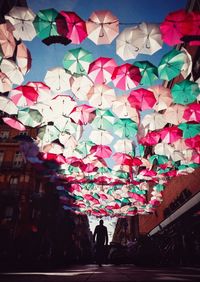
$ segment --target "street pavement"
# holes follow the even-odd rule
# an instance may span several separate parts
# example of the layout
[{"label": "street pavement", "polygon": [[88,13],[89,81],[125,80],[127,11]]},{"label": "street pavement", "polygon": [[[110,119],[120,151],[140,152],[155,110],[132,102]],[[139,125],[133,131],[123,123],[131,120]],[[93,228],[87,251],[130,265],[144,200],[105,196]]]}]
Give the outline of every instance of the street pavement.
[{"label": "street pavement", "polygon": [[140,267],[128,264],[124,265],[104,265],[101,267],[91,264],[89,265],[84,265],[68,266],[64,269],[51,270],[45,271],[38,271],[34,270],[33,272],[21,271],[11,272],[13,271],[5,272],[1,271],[0,276],[0,282],[67,282],[76,282],[84,281],[91,282],[98,282],[102,281],[107,282],[119,281],[117,282],[128,281],[133,281],[131,282],[140,281],[200,281],[200,267],[180,267],[168,268]]}]

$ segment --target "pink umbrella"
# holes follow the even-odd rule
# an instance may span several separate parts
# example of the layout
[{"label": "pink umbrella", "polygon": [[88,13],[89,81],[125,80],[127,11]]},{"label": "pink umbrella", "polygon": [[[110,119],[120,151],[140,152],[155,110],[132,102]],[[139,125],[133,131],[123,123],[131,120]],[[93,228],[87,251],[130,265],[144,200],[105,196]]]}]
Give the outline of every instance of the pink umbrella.
[{"label": "pink umbrella", "polygon": [[153,92],[145,89],[143,88],[139,88],[141,89],[133,90],[131,91],[128,97],[128,100],[130,104],[132,107],[142,111],[143,110],[152,109],[152,108],[155,104],[156,103],[156,99]]},{"label": "pink umbrella", "polygon": [[115,102],[116,98],[116,97],[114,89],[104,84],[95,84],[90,90],[87,96],[88,96],[88,100],[90,105],[97,108],[102,109],[110,108],[114,100]]},{"label": "pink umbrella", "polygon": [[133,166],[138,166],[142,164],[142,162],[139,158],[133,157],[125,153],[117,152],[113,154],[113,158],[116,163],[119,164]]},{"label": "pink umbrella", "polygon": [[[73,44],[80,44],[87,36],[86,24],[84,20],[79,17],[75,12],[61,11],[60,14],[64,17],[67,24],[68,30],[66,37],[70,39]],[[58,33],[60,33],[59,30],[59,25],[58,28]]]},{"label": "pink umbrella", "polygon": [[112,152],[111,148],[109,146],[103,145],[95,145],[91,147],[90,152],[95,156],[103,158],[109,158],[111,156]]},{"label": "pink umbrella", "polygon": [[70,115],[70,116],[74,121],[76,123],[82,125],[84,125],[88,123],[92,122],[95,116],[95,108],[86,104],[81,104],[83,105],[76,106],[72,111]]},{"label": "pink umbrella", "polygon": [[115,68],[117,65],[114,59],[103,57],[99,57],[99,58],[92,62],[89,67],[88,74],[88,75],[94,83],[101,84],[105,83],[106,84],[110,82],[112,80],[111,77]]},{"label": "pink umbrella", "polygon": [[156,102],[153,107],[156,111],[159,111],[167,109],[172,103],[172,98],[171,93],[169,88],[165,88],[164,86],[160,85],[155,85],[148,89],[149,90],[153,92],[156,99]]},{"label": "pink umbrella", "polygon": [[115,68],[111,77],[113,82],[115,86],[116,87],[123,90],[128,90],[133,88],[137,86],[140,82],[142,77],[140,72],[139,68],[135,66],[128,63],[126,63],[124,64],[119,66]]},{"label": "pink umbrella", "polygon": [[195,163],[200,164],[200,152],[199,152],[195,150],[194,150],[192,154],[192,156],[191,160]]},{"label": "pink umbrella", "polygon": [[28,106],[32,105],[36,102],[38,97],[38,93],[35,90],[35,89],[29,86],[22,85],[15,88],[9,93],[9,98],[18,106]]},{"label": "pink umbrella", "polygon": [[200,122],[200,104],[196,103],[192,104],[189,104],[184,111],[183,116],[184,119],[188,121],[193,121]]},{"label": "pink umbrella", "polygon": [[180,130],[177,126],[173,126],[171,127],[166,127],[160,130],[159,133],[161,138],[164,143],[171,144],[175,142],[181,138],[182,136],[182,130]]},{"label": "pink umbrella", "polygon": [[185,140],[185,143],[188,147],[193,148],[199,149],[200,147],[200,135],[197,135],[191,138],[187,138],[183,140]]},{"label": "pink umbrella", "polygon": [[50,87],[48,87],[45,83],[41,82],[33,81],[31,81],[26,84],[26,85],[31,87],[35,89],[35,90],[38,94],[37,102],[45,102],[47,100],[52,99],[52,95],[51,92]]},{"label": "pink umbrella", "polygon": [[0,24],[0,46],[2,50],[5,59],[6,58],[11,58],[13,55],[15,50],[16,44],[14,37],[12,33],[13,29],[12,25],[8,22],[6,23],[4,23]]},{"label": "pink umbrella", "polygon": [[4,122],[5,123],[11,127],[16,129],[20,131],[25,131],[26,129],[26,127],[21,123],[15,119],[7,117],[3,117],[2,119]]},{"label": "pink umbrella", "polygon": [[9,92],[12,88],[12,83],[8,77],[7,77],[5,73],[0,72],[0,92],[2,93]]},{"label": "pink umbrella", "polygon": [[159,142],[160,138],[160,136],[159,132],[155,131],[151,131],[153,132],[149,132],[145,135],[147,136],[142,137],[139,141],[140,144],[147,145],[147,146],[151,145],[155,145]]},{"label": "pink umbrella", "polygon": [[177,104],[172,104],[171,106],[167,108],[165,112],[163,114],[164,117],[167,122],[172,124],[177,125],[180,123],[185,121],[185,119],[183,119],[184,110],[186,109],[186,106],[181,105]]},{"label": "pink umbrella", "polygon": [[21,44],[17,45],[16,62],[19,68],[23,75],[24,75],[30,70],[32,63],[32,59],[31,54],[27,47],[26,47],[24,43],[19,43]]}]

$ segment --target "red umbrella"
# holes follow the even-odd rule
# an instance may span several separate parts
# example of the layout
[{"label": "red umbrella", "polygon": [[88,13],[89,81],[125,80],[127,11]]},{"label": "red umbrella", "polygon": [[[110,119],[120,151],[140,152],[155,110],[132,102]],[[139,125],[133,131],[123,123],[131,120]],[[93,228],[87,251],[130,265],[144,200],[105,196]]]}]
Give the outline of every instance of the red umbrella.
[{"label": "red umbrella", "polygon": [[182,37],[182,40],[185,42],[189,42],[189,45],[195,45],[199,46],[200,44],[200,37],[199,39],[200,33],[200,25],[198,24],[200,21],[200,15],[199,11],[191,11],[190,14],[192,18],[190,22],[191,24],[191,28],[186,35]]},{"label": "red umbrella", "polygon": [[109,146],[103,145],[95,145],[91,147],[90,152],[95,156],[103,158],[109,158],[111,156],[112,152],[111,148]]},{"label": "red umbrella", "polygon": [[199,152],[195,150],[194,150],[192,154],[192,156],[191,160],[195,163],[196,163],[200,164],[200,152]]},{"label": "red umbrella", "polygon": [[113,154],[113,158],[117,164],[120,164],[132,166],[138,166],[142,164],[142,162],[139,158],[133,157],[125,153],[117,152]]},{"label": "red umbrella", "polygon": [[76,123],[82,125],[92,122],[93,118],[94,120],[95,115],[94,110],[95,112],[95,108],[86,104],[81,104],[83,105],[76,106],[72,111],[70,115],[70,116],[75,122]]},{"label": "red umbrella", "polygon": [[141,89],[133,90],[131,91],[128,97],[128,100],[131,106],[137,109],[142,111],[143,110],[152,109],[152,108],[155,104],[157,101],[155,97],[153,92],[143,88],[139,88]]},{"label": "red umbrella", "polygon": [[185,143],[188,147],[193,148],[200,149],[200,135],[197,135],[191,138],[187,138],[185,139]]},{"label": "red umbrella", "polygon": [[[75,44],[80,44],[87,36],[86,24],[84,20],[79,17],[75,12],[61,11],[60,14],[64,17],[67,24],[68,30],[66,37],[68,37],[74,45]],[[59,24],[57,27],[59,35],[60,33],[61,35],[63,31],[61,30]]]},{"label": "red umbrella", "polygon": [[189,104],[184,111],[183,116],[184,119],[188,121],[193,121],[200,122],[200,104],[196,103],[192,104]]},{"label": "red umbrella", "polygon": [[148,132],[146,136],[141,138],[139,141],[140,144],[146,145],[148,146],[155,145],[159,142],[160,136],[159,132],[155,131],[151,131],[153,132]]},{"label": "red umbrella", "polygon": [[48,87],[45,83],[36,81],[31,81],[27,83],[26,86],[29,86],[35,89],[35,90],[38,94],[37,102],[44,102],[46,100],[52,99],[52,95],[51,92],[50,87]]},{"label": "red umbrella", "polygon": [[142,77],[140,72],[139,68],[135,66],[128,63],[125,63],[125,64],[118,66],[114,69],[112,76],[112,80],[115,86],[116,87],[123,90],[128,90],[133,88],[139,85],[140,82]]},{"label": "red umbrella", "polygon": [[184,10],[180,10],[173,12],[169,13],[165,19],[160,25],[160,29],[162,36],[163,41],[167,44],[171,46],[184,42],[181,39],[183,36],[189,34],[191,30],[191,26],[192,18],[191,14],[187,12]]},{"label": "red umbrella", "polygon": [[28,106],[32,105],[37,101],[38,95],[38,94],[33,87],[28,86],[24,85],[20,86],[19,86],[10,91],[9,96],[10,99],[18,106]]},{"label": "red umbrella", "polygon": [[23,124],[16,120],[12,118],[7,117],[3,117],[2,119],[4,122],[5,123],[11,127],[16,129],[20,131],[25,131],[26,129],[26,128]]},{"label": "red umbrella", "polygon": [[114,70],[117,65],[113,58],[109,58],[103,57],[99,57],[99,58],[92,62],[89,67],[88,74],[88,75],[94,83],[100,84],[105,83],[107,84],[108,83],[112,80],[111,78]]},{"label": "red umbrella", "polygon": [[162,129],[161,129],[159,133],[161,138],[164,143],[171,144],[175,142],[181,138],[182,136],[182,130],[181,130],[176,126],[172,126],[170,127],[166,127]]}]

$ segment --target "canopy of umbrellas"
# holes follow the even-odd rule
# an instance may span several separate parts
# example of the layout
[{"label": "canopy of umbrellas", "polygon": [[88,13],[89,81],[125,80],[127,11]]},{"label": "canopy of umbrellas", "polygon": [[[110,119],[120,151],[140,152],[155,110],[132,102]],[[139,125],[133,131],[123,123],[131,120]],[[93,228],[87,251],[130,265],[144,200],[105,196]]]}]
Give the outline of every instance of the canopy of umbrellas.
[{"label": "canopy of umbrellas", "polygon": [[[25,85],[21,85],[31,66],[31,55],[22,40],[32,40],[37,34],[47,45],[60,42],[65,45],[71,43],[79,44],[87,38],[98,44],[110,44],[116,37],[116,52],[123,60],[134,59],[139,53],[152,55],[162,47],[162,43],[173,45],[182,42],[182,36],[199,35],[199,27],[196,23],[200,18],[200,13],[180,11],[170,13],[160,25],[143,23],[133,27],[125,28],[119,35],[119,20],[108,11],[95,11],[85,23],[75,12],[57,12],[53,9],[41,10],[36,16],[29,8],[15,7],[5,16],[6,22],[0,25],[0,44],[1,48],[0,73],[0,108],[4,123],[22,132],[29,128],[36,128],[37,134],[36,139],[19,137],[21,150],[28,161],[34,164],[42,173],[66,184],[56,185],[64,208],[79,213],[85,213],[97,216],[120,216],[152,213],[162,200],[162,192],[169,178],[193,172],[200,163],[200,92],[198,84],[188,79],[191,73],[192,61],[190,54],[183,48],[179,50],[173,49],[164,55],[157,67],[148,61],[136,61],[132,64],[126,63],[118,66],[113,58],[101,57],[94,59],[90,52],[80,47],[69,50],[63,58],[63,67],[58,67],[48,70],[43,81],[30,81]],[[183,81],[175,83],[170,90],[159,83],[159,80],[171,80],[181,74]],[[199,44],[199,41],[192,41],[191,44]],[[19,85],[13,89],[13,84]]]}]

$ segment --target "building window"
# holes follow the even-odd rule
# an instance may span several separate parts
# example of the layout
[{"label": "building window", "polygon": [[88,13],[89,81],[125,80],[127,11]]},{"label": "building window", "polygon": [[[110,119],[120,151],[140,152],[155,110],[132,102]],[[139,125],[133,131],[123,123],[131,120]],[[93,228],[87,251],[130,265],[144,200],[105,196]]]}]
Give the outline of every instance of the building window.
[{"label": "building window", "polygon": [[17,151],[15,154],[13,161],[13,168],[18,168],[22,167],[24,160],[23,156],[21,152]]},{"label": "building window", "polygon": [[10,188],[12,189],[16,189],[18,185],[19,181],[19,177],[15,176],[11,176],[9,183],[10,184]]},{"label": "building window", "polygon": [[2,130],[4,131],[0,131],[0,140],[3,141],[8,140],[9,136],[9,131],[7,130]]},{"label": "building window", "polygon": [[2,166],[4,157],[4,151],[0,151],[0,168]]}]

